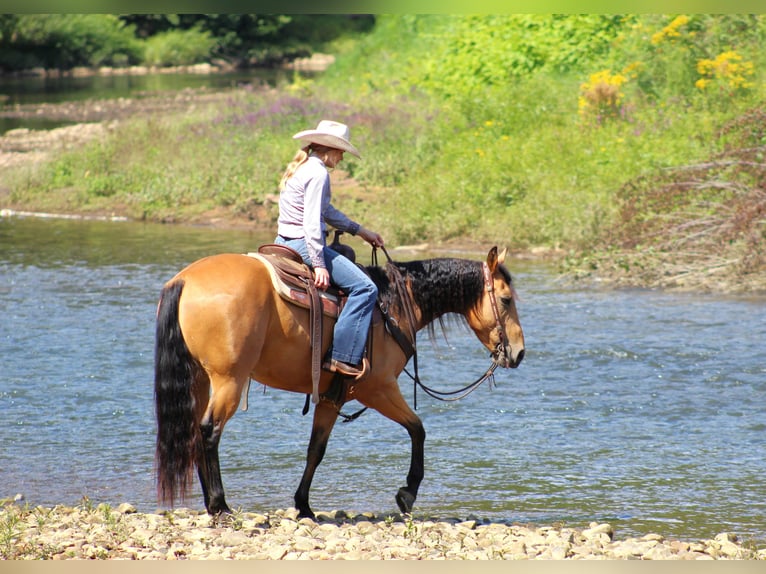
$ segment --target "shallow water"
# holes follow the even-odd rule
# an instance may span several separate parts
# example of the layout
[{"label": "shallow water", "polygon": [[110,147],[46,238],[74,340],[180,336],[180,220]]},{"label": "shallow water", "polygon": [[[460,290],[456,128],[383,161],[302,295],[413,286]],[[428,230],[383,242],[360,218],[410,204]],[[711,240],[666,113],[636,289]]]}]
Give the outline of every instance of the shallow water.
[{"label": "shallow water", "polygon": [[312,73],[273,69],[257,69],[252,71],[204,74],[184,73],[165,73],[138,75],[101,75],[70,77],[44,77],[40,76],[10,77],[0,77],[0,135],[10,130],[21,128],[36,130],[45,130],[67,125],[72,122],[34,117],[16,117],[12,112],[17,106],[47,103],[77,102],[92,99],[137,98],[147,95],[202,88],[217,90],[251,84],[256,85],[266,84],[272,86],[290,81],[297,74],[310,77]]},{"label": "shallow water", "polygon": [[[457,403],[441,403],[418,393],[418,411],[427,429],[425,477],[415,509],[415,517],[476,517],[498,520],[587,527],[590,521],[611,521],[619,537],[650,532],[691,540],[731,530],[745,540],[766,541],[766,463],[764,456],[766,373],[762,350],[766,334],[766,300],[653,292],[574,289],[557,284],[554,272],[543,264],[513,261],[510,266],[522,299],[519,308],[527,342],[527,357],[517,370],[498,372],[496,388],[484,387]],[[161,285],[185,265],[201,256],[222,251],[247,252],[270,238],[246,232],[120,222],[67,221],[0,218],[0,354],[6,363],[0,389],[0,497],[23,493],[31,505],[79,504],[83,496],[115,505],[127,500],[143,511],[155,511],[153,381],[154,314]],[[289,507],[302,472],[311,421],[300,413],[305,398],[252,384],[249,411],[237,413],[226,428],[220,450],[228,502],[249,512]],[[404,482],[409,462],[409,440],[403,428],[370,411],[353,423],[337,425],[314,481],[311,500],[315,510],[398,512],[393,495]],[[454,328],[431,344],[424,334],[419,338],[421,376],[431,387],[454,388],[478,376],[488,365],[487,353],[465,329]],[[406,397],[412,400],[412,385],[404,375],[400,380]],[[203,508],[197,485],[188,506]]]}]

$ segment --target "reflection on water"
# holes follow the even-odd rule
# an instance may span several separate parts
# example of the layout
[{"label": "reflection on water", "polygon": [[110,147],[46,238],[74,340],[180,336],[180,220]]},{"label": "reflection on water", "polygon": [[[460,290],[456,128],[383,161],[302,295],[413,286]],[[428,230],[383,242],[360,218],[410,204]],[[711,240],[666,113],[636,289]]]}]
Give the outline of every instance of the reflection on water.
[{"label": "reflection on water", "polygon": [[273,239],[250,231],[234,231],[194,226],[166,226],[161,224],[120,221],[71,221],[63,219],[48,219],[44,221],[22,218],[0,219],[0,253],[5,263],[51,267],[78,265],[94,268],[130,265],[156,265],[168,269],[188,264],[197,258],[222,251],[245,252],[255,249],[260,243]]},{"label": "reflection on water", "polygon": [[246,85],[267,85],[274,86],[291,81],[296,74],[311,76],[312,72],[298,72],[275,69],[260,69],[244,72],[235,72],[204,74],[187,73],[132,75],[100,75],[81,77],[0,77],[0,134],[19,128],[45,130],[67,125],[71,122],[33,117],[18,118],[11,113],[7,116],[3,112],[11,112],[18,106],[32,104],[74,102],[93,99],[134,98],[188,89],[205,89],[218,90]]},{"label": "reflection on water", "polygon": [[[187,74],[101,75],[78,77],[24,77],[20,78],[6,77],[0,78],[0,93],[3,97],[0,101],[8,107],[23,104],[53,103],[91,99],[105,99],[121,97],[141,96],[150,93],[174,91],[190,88],[200,88],[223,89],[248,84],[268,84],[273,86],[291,79],[298,72],[274,69],[264,69],[245,72],[210,74]],[[302,71],[300,75],[311,75]]]},{"label": "reflection on water", "polygon": [[[426,474],[416,506],[416,517],[480,517],[495,520],[585,526],[591,521],[610,521],[621,536],[651,532],[692,540],[731,530],[746,540],[766,541],[764,444],[766,383],[762,341],[766,339],[766,301],[637,291],[610,292],[562,288],[545,266],[519,262],[510,265],[522,298],[520,309],[528,353],[518,370],[497,372],[497,388],[485,387],[457,403],[441,403],[419,394],[418,411],[427,429]],[[24,493],[30,504],[77,504],[82,496],[115,504],[128,500],[145,512],[156,508],[153,475],[154,422],[152,389],[154,314],[160,286],[194,258],[223,251],[244,252],[272,239],[249,232],[148,224],[0,219],[0,354],[5,360],[0,392],[0,497]],[[289,507],[302,470],[311,421],[300,415],[304,397],[252,385],[249,412],[238,413],[227,426],[220,450],[229,503],[251,511]],[[397,512],[393,494],[403,485],[409,462],[409,441],[404,430],[373,412],[352,423],[337,425],[311,491],[315,509],[384,512]],[[420,373],[430,386],[449,389],[473,379],[488,366],[487,353],[467,330],[453,329],[432,344],[420,336]],[[186,504],[202,508],[198,486]],[[412,384],[403,376],[402,390],[412,402]]]}]

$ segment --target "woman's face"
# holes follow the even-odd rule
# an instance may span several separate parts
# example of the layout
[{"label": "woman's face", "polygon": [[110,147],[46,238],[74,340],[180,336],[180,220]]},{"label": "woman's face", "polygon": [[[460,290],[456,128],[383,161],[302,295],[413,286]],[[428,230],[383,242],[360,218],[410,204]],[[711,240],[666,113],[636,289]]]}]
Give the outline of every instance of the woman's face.
[{"label": "woman's face", "polygon": [[339,149],[331,149],[326,153],[325,165],[329,168],[334,168],[343,160],[344,151]]}]

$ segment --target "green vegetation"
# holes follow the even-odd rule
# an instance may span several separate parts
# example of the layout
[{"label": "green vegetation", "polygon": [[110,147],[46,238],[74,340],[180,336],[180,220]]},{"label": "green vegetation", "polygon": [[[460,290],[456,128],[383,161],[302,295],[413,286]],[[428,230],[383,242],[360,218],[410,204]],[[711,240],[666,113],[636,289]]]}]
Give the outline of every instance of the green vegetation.
[{"label": "green vegetation", "polygon": [[766,108],[760,107],[749,111],[724,126],[716,135],[716,140],[722,142],[722,151],[702,161],[644,175],[621,187],[616,196],[620,207],[617,216],[596,234],[594,249],[574,257],[570,264],[572,275],[588,275],[596,271],[611,278],[617,284],[648,287],[686,287],[725,291],[755,292],[765,290],[766,244],[764,240],[766,213]]},{"label": "green vegetation", "polygon": [[105,65],[126,65],[138,62],[141,56],[141,46],[128,27],[116,16],[93,14],[54,14],[33,16],[2,14],[0,18],[0,71],[22,70],[37,67],[68,69],[78,65],[100,66]]},{"label": "green vegetation", "polygon": [[[300,78],[276,91],[238,90],[225,104],[173,117],[150,117],[122,124],[109,140],[63,156],[42,169],[17,173],[11,196],[18,204],[56,195],[89,210],[121,205],[130,215],[157,218],[224,209],[270,222],[278,178],[295,147],[289,135],[329,116],[349,123],[364,160],[347,159],[343,165],[357,186],[351,192],[343,188],[339,197],[348,211],[384,232],[391,244],[466,238],[505,243],[514,248],[548,247],[582,254],[594,247],[609,252],[630,199],[623,190],[632,183],[719,156],[732,141],[721,129],[741,117],[759,118],[766,92],[764,84],[766,17],[759,15],[699,15],[606,15],[380,16],[369,34],[323,38],[323,46],[338,56],[335,64],[318,80]],[[766,229],[756,209],[748,245],[762,243]],[[572,264],[598,268],[604,261],[591,256]],[[731,198],[705,195],[704,202],[723,204]],[[746,187],[758,179],[752,174],[737,181]],[[748,141],[762,151],[766,141]]]},{"label": "green vegetation", "polygon": [[317,15],[191,14],[0,14],[0,72],[13,72],[36,68],[67,70],[77,66],[84,67],[145,65],[150,66],[175,66],[214,61],[238,67],[275,65],[285,59],[307,55],[314,49],[342,35],[369,29],[375,19],[370,16]]}]

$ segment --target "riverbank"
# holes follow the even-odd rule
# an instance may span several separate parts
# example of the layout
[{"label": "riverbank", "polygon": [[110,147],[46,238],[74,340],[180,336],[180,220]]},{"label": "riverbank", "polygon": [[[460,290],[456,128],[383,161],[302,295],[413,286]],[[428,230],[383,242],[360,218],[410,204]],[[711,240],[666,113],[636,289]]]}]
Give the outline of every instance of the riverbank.
[{"label": "riverbank", "polygon": [[[567,245],[508,245],[515,258],[556,260],[561,266],[561,280],[578,284],[585,288],[642,288],[721,293],[763,295],[766,291],[766,271],[758,221],[762,223],[763,193],[755,189],[733,209],[726,208],[715,226],[710,227],[711,216],[704,211],[700,233],[687,234],[685,224],[677,225],[680,235],[657,233],[657,237],[667,237],[689,246],[688,250],[629,247],[621,250],[614,247],[626,238],[634,241],[637,236],[634,232],[619,233],[589,254]],[[218,108],[228,106],[245,92],[240,88],[223,89],[189,88],[168,94],[147,93],[134,97],[7,106],[0,110],[0,117],[21,120],[36,118],[68,124],[48,130],[14,129],[0,135],[0,169],[10,174],[21,169],[29,174],[62,152],[81,148],[93,140],[106,140],[129,118],[159,116],[182,112],[190,115],[204,107]],[[271,193],[227,204],[201,199],[176,208],[155,207],[148,210],[136,206],[136,193],[123,195],[120,175],[93,178],[93,190],[85,193],[76,181],[58,182],[55,192],[34,193],[19,189],[18,181],[0,178],[0,208],[12,212],[60,214],[64,217],[126,218],[227,228],[271,231],[275,226],[276,195]],[[387,194],[381,188],[372,192],[342,170],[334,170],[333,177],[334,198],[339,206],[359,204],[363,207],[359,215],[381,224],[376,202],[384,202]],[[467,229],[446,239],[430,241],[424,248],[433,251],[486,251],[488,241],[504,241],[485,235],[480,242],[471,237],[475,229]],[[754,231],[744,239],[728,240],[722,251],[718,229],[727,228],[728,238],[744,220]],[[169,175],[167,184],[180,186],[174,193],[184,193],[192,183],[181,185]],[[331,57],[294,65],[327,66]],[[199,175],[202,180],[219,177],[213,170]],[[256,85],[243,90],[275,90],[265,85]],[[209,194],[206,186],[199,194]],[[658,222],[673,219],[653,218]]]},{"label": "riverbank", "polygon": [[353,515],[341,511],[317,513],[317,520],[298,519],[296,509],[282,509],[264,514],[239,512],[223,520],[214,519],[203,512],[183,508],[155,513],[140,513],[128,502],[113,508],[105,504],[93,506],[86,500],[78,507],[25,507],[7,502],[0,511],[0,557],[8,559],[51,559],[203,560],[216,559],[310,560],[383,559],[431,560],[563,560],[766,560],[766,548],[756,549],[743,544],[732,533],[722,533],[709,540],[685,541],[667,539],[660,534],[621,538],[611,525],[592,523],[585,530],[567,527],[494,523],[476,518],[435,520],[414,518],[406,515],[378,516],[368,513]]}]

